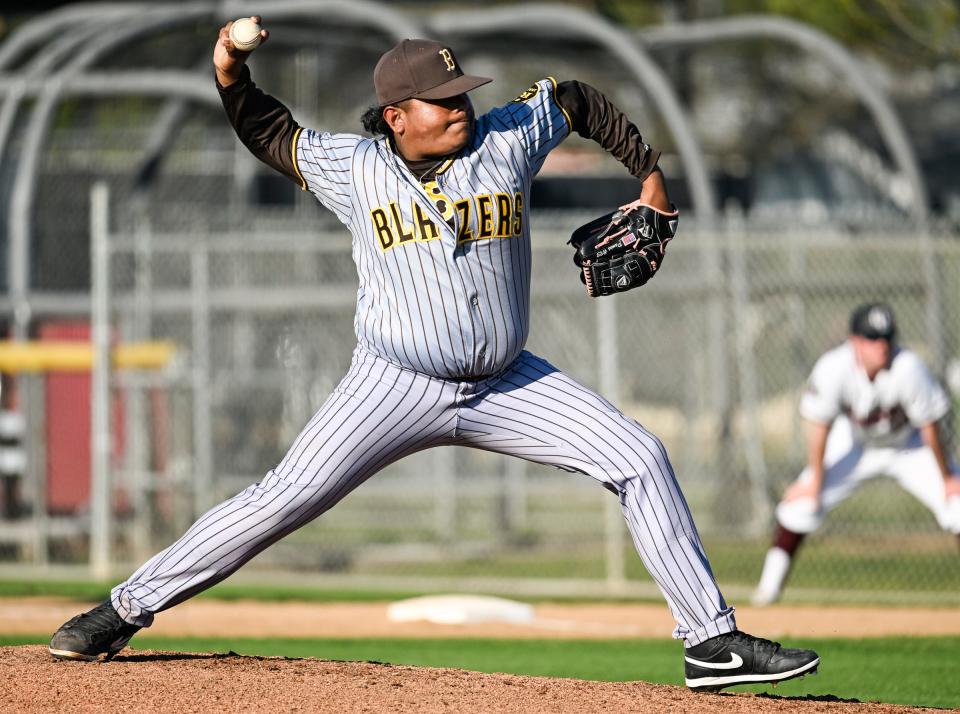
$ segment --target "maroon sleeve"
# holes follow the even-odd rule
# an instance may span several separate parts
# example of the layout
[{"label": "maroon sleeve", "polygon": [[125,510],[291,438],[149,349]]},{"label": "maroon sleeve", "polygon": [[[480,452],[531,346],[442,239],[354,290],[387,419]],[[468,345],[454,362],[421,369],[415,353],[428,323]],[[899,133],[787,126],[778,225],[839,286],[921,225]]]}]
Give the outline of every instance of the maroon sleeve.
[{"label": "maroon sleeve", "polygon": [[226,113],[241,142],[259,159],[304,188],[305,184],[295,164],[295,142],[301,128],[293,118],[291,113],[280,101],[258,89],[252,80],[248,67],[244,66],[240,77],[236,82],[225,88],[217,82],[217,87]]},{"label": "maroon sleeve", "polygon": [[644,142],[638,129],[625,114],[600,92],[586,83],[572,80],[558,83],[556,94],[557,100],[569,116],[573,129],[584,138],[592,139],[624,165],[631,174],[642,181],[656,168],[660,153]]}]

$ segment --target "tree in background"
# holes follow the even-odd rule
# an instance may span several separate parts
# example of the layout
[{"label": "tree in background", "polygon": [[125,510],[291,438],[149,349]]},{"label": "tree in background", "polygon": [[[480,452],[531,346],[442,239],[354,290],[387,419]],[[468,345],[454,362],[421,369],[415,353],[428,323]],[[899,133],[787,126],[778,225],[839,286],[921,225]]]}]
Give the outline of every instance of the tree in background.
[{"label": "tree in background", "polygon": [[740,14],[768,14],[789,17],[816,27],[852,49],[875,52],[887,61],[899,64],[935,61],[960,58],[960,8],[955,0],[665,0],[661,2],[628,0],[593,0],[579,5],[626,25],[639,26],[674,20],[684,21],[725,17]]}]

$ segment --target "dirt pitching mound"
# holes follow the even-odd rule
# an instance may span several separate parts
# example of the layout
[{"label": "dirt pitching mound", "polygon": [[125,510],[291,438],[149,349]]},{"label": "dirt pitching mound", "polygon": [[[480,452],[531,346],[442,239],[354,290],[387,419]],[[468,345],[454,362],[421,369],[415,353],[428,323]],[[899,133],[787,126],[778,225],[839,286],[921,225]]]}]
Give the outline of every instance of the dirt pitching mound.
[{"label": "dirt pitching mound", "polygon": [[838,712],[842,714],[920,712],[933,710],[846,701],[831,697],[796,698],[746,694],[695,694],[681,687],[634,682],[616,683],[479,673],[460,670],[390,665],[376,662],[346,662],[285,658],[127,650],[110,662],[86,663],[53,660],[45,646],[0,647],[0,711],[32,712],[49,711],[104,712],[131,711],[196,712],[235,711],[254,712],[494,712],[557,713],[614,712]]}]

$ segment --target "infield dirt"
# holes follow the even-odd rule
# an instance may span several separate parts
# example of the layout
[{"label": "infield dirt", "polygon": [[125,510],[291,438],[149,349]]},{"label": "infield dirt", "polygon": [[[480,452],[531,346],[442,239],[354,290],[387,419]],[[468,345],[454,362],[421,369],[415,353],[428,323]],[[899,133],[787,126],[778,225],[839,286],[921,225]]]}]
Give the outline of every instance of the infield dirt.
[{"label": "infield dirt", "polygon": [[[475,624],[451,625],[422,622],[392,622],[388,616],[388,603],[336,603],[227,601],[197,598],[160,614],[148,634],[155,636],[237,636],[237,623],[243,622],[242,635],[248,637],[432,637],[573,638],[669,638],[675,623],[664,604],[622,604],[600,603],[569,604],[543,603],[535,605],[536,620],[531,623],[484,622]],[[752,634],[770,638],[960,635],[960,611],[951,608],[805,607],[779,605],[769,608],[737,607],[738,626]],[[60,598],[0,598],[0,633],[11,634],[51,633],[63,622],[95,604]]]},{"label": "infield dirt", "polygon": [[634,682],[603,682],[469,672],[461,670],[389,665],[371,662],[339,662],[323,660],[126,650],[109,662],[85,663],[53,660],[45,646],[0,647],[0,669],[3,682],[0,711],[17,712],[267,712],[503,712],[578,714],[586,712],[723,712],[727,714],[749,712],[872,714],[896,714],[937,710],[839,700],[833,697],[798,698],[748,694],[696,694],[680,687]]}]

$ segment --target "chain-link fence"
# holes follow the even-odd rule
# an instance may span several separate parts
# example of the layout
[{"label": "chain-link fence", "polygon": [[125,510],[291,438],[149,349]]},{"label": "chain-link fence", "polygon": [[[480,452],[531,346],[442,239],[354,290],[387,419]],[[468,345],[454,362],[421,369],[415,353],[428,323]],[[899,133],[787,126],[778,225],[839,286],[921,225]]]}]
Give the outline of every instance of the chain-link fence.
[{"label": "chain-link fence", "polygon": [[[548,214],[535,218],[531,350],[608,396],[665,441],[722,585],[736,596],[756,581],[772,525],[772,506],[806,459],[797,404],[800,389],[818,355],[845,338],[849,311],[862,299],[887,299],[896,309],[903,339],[942,374],[957,353],[960,313],[950,296],[960,294],[960,243],[939,232],[904,238],[901,229],[847,236],[801,229],[771,233],[731,218],[719,226],[684,226],[659,277],[641,290],[610,299],[589,300],[577,280],[565,239],[583,214]],[[117,526],[116,559],[134,563],[169,543],[203,509],[245,488],[274,465],[346,370],[355,342],[352,328],[356,282],[346,232],[294,221],[252,221],[246,232],[156,231],[147,218],[118,208],[111,237],[111,323],[120,340],[174,339],[181,355],[173,371],[138,386],[128,374],[114,380],[120,405],[142,420],[137,433],[149,444],[117,453],[115,479],[129,502]],[[332,582],[414,587],[476,587],[509,592],[647,592],[650,582],[631,546],[614,500],[590,479],[470,449],[442,448],[410,457],[384,470],[322,517],[265,551],[248,567],[331,574]],[[833,514],[802,551],[786,598],[951,600],[960,582],[955,539],[939,530],[931,514],[891,483],[873,482]],[[601,375],[600,345],[615,349],[616,375]]]},{"label": "chain-link fence", "polygon": [[[607,45],[579,40],[558,47],[555,36],[470,35],[457,44],[466,65],[499,81],[475,92],[478,107],[501,103],[546,73],[581,79],[605,90],[665,153],[661,161],[677,201],[703,210],[708,181],[758,184],[749,214],[697,225],[686,212],[662,274],[642,289],[617,298],[590,301],[578,283],[565,240],[586,213],[539,210],[533,195],[533,320],[528,348],[612,399],[665,441],[724,591],[736,597],[755,584],[770,535],[773,505],[804,464],[805,450],[797,404],[801,386],[820,353],[844,339],[849,311],[864,299],[886,299],[897,311],[903,343],[920,351],[939,375],[957,374],[960,351],[960,245],[955,224],[923,228],[902,218],[914,198],[889,143],[864,128],[851,77],[810,56],[808,66],[767,43],[745,55],[740,44],[656,56],[690,101],[672,112]],[[112,560],[133,566],[175,538],[207,507],[245,488],[269,470],[345,372],[354,346],[355,275],[347,233],[311,196],[264,172],[231,133],[208,77],[212,5],[164,35],[137,15],[123,34],[92,24],[60,44],[0,57],[5,92],[0,138],[0,318],[17,338],[87,340],[90,332],[90,183],[110,183],[110,330],[118,344],[163,338],[177,344],[177,357],[162,370],[119,370],[112,375]],[[409,457],[369,481],[323,517],[270,548],[247,567],[323,574],[322,582],[415,589],[449,587],[564,594],[652,591],[612,496],[589,479],[475,451],[444,448]],[[26,459],[0,461],[0,553],[7,561],[86,563],[90,531],[90,375],[38,372],[4,379],[4,408],[23,415],[0,423],[0,449],[22,440]],[[959,601],[957,540],[940,531],[930,513],[891,483],[878,479],[841,507],[801,551],[786,598]],[[363,24],[278,14],[269,50],[252,61],[257,80],[290,105],[305,125],[351,132],[371,100],[370,70],[393,36]],[[533,193],[555,179],[552,191],[610,204],[622,166],[587,141],[555,151]],[[784,185],[799,179],[761,150],[792,126],[794,143],[809,135],[832,180],[814,187]],[[54,74],[74,45],[94,36],[127,41],[109,52],[78,55],[87,65]],[[689,29],[673,24],[644,34],[644,41],[668,49]],[[753,87],[753,66],[788,75],[772,98],[767,78]],[[688,109],[701,149],[685,148],[676,133]],[[798,111],[826,95],[836,113]],[[155,12],[180,15],[172,5]]]}]

